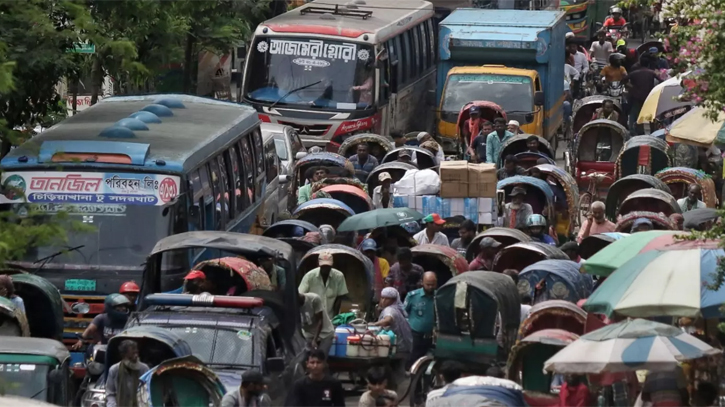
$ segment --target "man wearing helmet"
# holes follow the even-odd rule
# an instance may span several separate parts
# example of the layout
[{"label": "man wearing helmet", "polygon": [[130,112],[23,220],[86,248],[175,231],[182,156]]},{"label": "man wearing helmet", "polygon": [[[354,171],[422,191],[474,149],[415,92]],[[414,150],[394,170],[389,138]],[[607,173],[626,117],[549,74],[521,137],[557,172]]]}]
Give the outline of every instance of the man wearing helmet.
[{"label": "man wearing helmet", "polygon": [[122,284],[118,292],[123,295],[128,299],[130,303],[130,307],[132,311],[135,310],[135,306],[140,292],[140,287],[133,281],[129,281]]},{"label": "man wearing helmet", "polygon": [[620,27],[626,25],[626,20],[622,16],[622,10],[618,7],[614,7],[612,11],[611,17],[606,19],[603,25],[605,27],[611,27],[609,26]]},{"label": "man wearing helmet", "polygon": [[121,294],[114,293],[107,296],[104,302],[105,308],[105,312],[96,316],[83,333],[78,341],[71,348],[75,350],[80,349],[84,339],[90,340],[94,343],[100,342],[102,344],[107,344],[109,339],[122,331],[125,325],[129,315],[131,303],[127,297]]},{"label": "man wearing helmet", "polygon": [[621,82],[627,75],[627,71],[622,65],[623,60],[626,59],[624,55],[618,53],[614,53],[609,56],[609,65],[605,66],[600,72],[600,76],[604,77],[604,83],[605,89],[608,84],[614,82]]},{"label": "man wearing helmet", "polygon": [[547,222],[544,216],[540,214],[533,214],[528,216],[527,223],[527,231],[532,240],[543,243],[552,245],[556,245],[555,241],[552,237],[545,233],[547,229]]}]

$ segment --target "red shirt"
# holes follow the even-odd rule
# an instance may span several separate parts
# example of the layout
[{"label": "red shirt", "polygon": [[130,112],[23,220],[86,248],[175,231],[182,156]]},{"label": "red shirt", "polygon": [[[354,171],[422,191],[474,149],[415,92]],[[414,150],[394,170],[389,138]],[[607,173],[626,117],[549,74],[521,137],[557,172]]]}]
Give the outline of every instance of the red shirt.
[{"label": "red shirt", "polygon": [[580,384],[574,388],[569,387],[568,383],[565,382],[561,387],[560,394],[559,393],[560,406],[573,407],[584,407],[589,405],[590,394],[588,388],[585,384]]},{"label": "red shirt", "polygon": [[618,21],[613,19],[615,18],[611,17],[606,19],[603,26],[605,27],[614,26],[622,26],[626,24],[626,20],[622,17],[620,17]]}]

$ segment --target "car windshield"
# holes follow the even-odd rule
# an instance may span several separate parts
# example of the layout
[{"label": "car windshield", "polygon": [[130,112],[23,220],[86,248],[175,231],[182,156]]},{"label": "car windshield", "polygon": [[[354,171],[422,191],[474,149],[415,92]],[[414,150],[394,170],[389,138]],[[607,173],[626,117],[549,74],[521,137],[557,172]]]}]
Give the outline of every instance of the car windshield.
[{"label": "car windshield", "polygon": [[443,112],[457,115],[462,107],[466,104],[473,101],[487,101],[495,103],[502,107],[507,112],[529,112],[533,110],[533,88],[531,84],[531,78],[522,76],[483,74],[455,74],[448,78],[444,91],[442,108]]},{"label": "car windshield", "polygon": [[256,361],[254,357],[255,352],[252,332],[245,329],[239,331],[201,327],[194,327],[168,327],[166,328],[177,333],[191,348],[193,355],[208,365],[231,365],[254,366]]},{"label": "car windshield", "polygon": [[[363,44],[326,40],[294,38],[262,37],[256,39],[249,57],[247,72],[245,96],[252,101],[293,105],[299,105],[309,108],[344,110],[366,109],[373,107],[375,86],[373,63],[374,55],[371,46]],[[361,89],[352,90],[353,86],[360,86]]]},{"label": "car windshield", "polygon": [[275,142],[276,152],[280,160],[281,160],[285,161],[289,159],[288,154],[287,147],[285,141],[282,139],[275,137],[274,142]]},{"label": "car windshield", "polygon": [[16,363],[0,363],[0,387],[4,395],[9,396],[16,396],[26,398],[32,398],[36,400],[46,401],[47,395],[47,391],[49,366],[45,365]]}]

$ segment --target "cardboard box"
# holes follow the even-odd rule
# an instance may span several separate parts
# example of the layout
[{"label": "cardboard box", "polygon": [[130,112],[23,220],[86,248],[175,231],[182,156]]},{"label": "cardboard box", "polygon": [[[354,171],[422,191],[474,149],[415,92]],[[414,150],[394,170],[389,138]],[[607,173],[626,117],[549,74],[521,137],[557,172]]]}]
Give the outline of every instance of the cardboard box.
[{"label": "cardboard box", "polygon": [[469,176],[468,191],[467,196],[471,197],[496,198],[497,183],[496,168],[494,164],[484,164],[470,164],[468,167]]},{"label": "cardboard box", "polygon": [[442,182],[467,183],[469,182],[468,162],[461,160],[459,161],[444,161],[440,163],[439,174],[440,172],[440,178]]},{"label": "cardboard box", "polygon": [[469,192],[470,184],[466,183],[458,183],[450,181],[442,181],[440,195],[443,198],[462,198],[469,197]]}]

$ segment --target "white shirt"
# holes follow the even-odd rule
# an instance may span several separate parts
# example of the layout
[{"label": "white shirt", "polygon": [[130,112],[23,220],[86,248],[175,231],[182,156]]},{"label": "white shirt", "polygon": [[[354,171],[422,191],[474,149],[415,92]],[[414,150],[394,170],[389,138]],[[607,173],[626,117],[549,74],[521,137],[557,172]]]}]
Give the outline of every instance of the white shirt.
[{"label": "white shirt", "polygon": [[589,66],[586,56],[584,53],[578,51],[573,55],[575,63],[574,68],[579,71],[580,75],[584,75],[588,72]]},{"label": "white shirt", "polygon": [[590,53],[594,62],[605,65],[608,63],[609,56],[614,52],[611,42],[605,40],[604,44],[600,44],[598,41],[593,42],[590,48]]},{"label": "white shirt", "polygon": [[573,80],[578,80],[579,78],[579,71],[575,68],[569,64],[565,64],[565,78],[566,76],[568,82],[570,82]]},{"label": "white shirt", "polygon": [[[382,186],[380,185],[375,187],[373,193],[372,201],[375,209],[380,209],[385,208],[382,203]],[[393,208],[394,206],[393,198],[393,194],[391,190],[389,200],[387,208]]]},{"label": "white shirt", "polygon": [[523,322],[529,315],[532,306],[527,304],[521,304],[520,307],[520,322],[523,323]]},{"label": "white shirt", "polygon": [[434,244],[446,246],[449,246],[449,242],[447,236],[440,232],[436,233],[433,240],[429,242],[425,229],[414,235],[414,239],[416,240],[419,245],[426,244]]},{"label": "white shirt", "polygon": [[[682,213],[683,213],[687,212],[687,208],[688,204],[687,197],[677,200],[677,202],[681,209]],[[693,207],[689,210],[704,208],[706,208],[706,204],[702,201],[698,200],[694,207]]]}]

